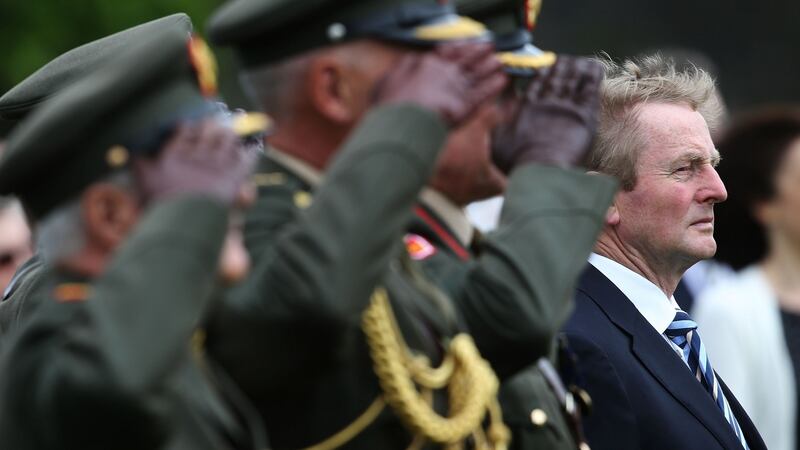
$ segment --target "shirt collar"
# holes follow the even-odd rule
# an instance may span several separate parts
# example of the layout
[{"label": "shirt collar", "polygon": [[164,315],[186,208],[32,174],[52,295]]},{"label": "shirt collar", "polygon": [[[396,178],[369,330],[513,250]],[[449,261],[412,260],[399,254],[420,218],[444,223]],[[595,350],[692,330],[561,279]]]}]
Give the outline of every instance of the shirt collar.
[{"label": "shirt collar", "polygon": [[265,150],[268,158],[284,166],[291,171],[303,181],[312,187],[316,188],[321,184],[323,177],[323,173],[304,161],[296,157],[283,152],[273,147],[269,147]]},{"label": "shirt collar", "polygon": [[433,211],[444,224],[450,229],[461,244],[466,247],[470,246],[474,233],[474,229],[464,209],[451,202],[445,195],[433,189],[425,187],[420,194],[420,201]]},{"label": "shirt collar", "polygon": [[592,252],[588,262],[610,280],[633,304],[639,312],[659,334],[663,334],[672,322],[679,307],[674,297],[667,298],[663,291],[656,285],[639,274],[619,263],[608,258]]}]

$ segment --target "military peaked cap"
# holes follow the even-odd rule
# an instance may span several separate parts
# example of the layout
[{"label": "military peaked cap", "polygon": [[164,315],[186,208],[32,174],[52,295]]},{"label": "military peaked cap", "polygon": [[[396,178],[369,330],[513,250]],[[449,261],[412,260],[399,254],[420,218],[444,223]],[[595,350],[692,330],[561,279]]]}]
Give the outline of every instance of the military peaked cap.
[{"label": "military peaked cap", "polygon": [[145,38],[160,30],[169,29],[181,30],[187,37],[192,30],[192,22],[186,14],[178,13],[136,26],[88,43],[62,54],[45,65],[0,97],[0,116],[9,120],[19,120],[30,112],[33,108],[71,84],[94,72],[111,58]]},{"label": "military peaked cap", "polygon": [[522,76],[531,75],[535,70],[554,65],[557,56],[551,52],[541,50],[533,44],[532,32],[536,24],[541,8],[541,0],[456,0],[457,9],[460,13],[486,24],[494,36],[495,47],[498,51],[498,56],[505,66],[508,72],[514,75]]},{"label": "military peaked cap", "polygon": [[320,47],[359,38],[372,38],[418,46],[428,46],[447,41],[477,39],[489,40],[490,35],[482,24],[456,14],[453,5],[440,0],[233,0],[217,10],[210,20],[207,29],[211,42],[218,45],[231,46],[235,48],[245,66],[252,67],[272,63]]}]

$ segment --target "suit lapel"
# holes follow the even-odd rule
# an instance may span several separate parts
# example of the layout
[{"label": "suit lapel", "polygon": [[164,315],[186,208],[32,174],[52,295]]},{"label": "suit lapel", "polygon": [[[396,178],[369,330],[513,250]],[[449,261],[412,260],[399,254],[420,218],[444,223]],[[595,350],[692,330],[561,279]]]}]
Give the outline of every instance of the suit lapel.
[{"label": "suit lapel", "polygon": [[748,444],[750,450],[766,450],[767,447],[755,426],[744,409],[721,378],[716,373],[717,379],[721,386],[724,394],[728,400],[731,409],[738,422]]},{"label": "suit lapel", "polygon": [[699,421],[711,432],[724,448],[741,448],[730,426],[710,396],[691,373],[683,361],[664,339],[646,320],[618,288],[592,265],[588,265],[580,281],[579,289],[601,308],[611,321],[629,335],[632,341],[632,351],[635,356],[657,381]]}]

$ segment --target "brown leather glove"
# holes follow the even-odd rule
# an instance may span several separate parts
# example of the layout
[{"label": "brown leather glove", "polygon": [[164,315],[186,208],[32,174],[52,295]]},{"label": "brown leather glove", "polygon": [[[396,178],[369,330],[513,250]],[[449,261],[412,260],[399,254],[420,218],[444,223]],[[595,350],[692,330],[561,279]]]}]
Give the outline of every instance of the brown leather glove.
[{"label": "brown leather glove", "polygon": [[494,55],[493,46],[485,43],[445,44],[435,51],[408,54],[378,83],[374,96],[376,104],[403,103],[412,103],[431,110],[439,114],[448,126],[452,128],[461,124],[481,105],[494,99],[505,87],[507,80],[501,64]]},{"label": "brown leather glove", "polygon": [[147,201],[157,201],[183,194],[203,194],[229,204],[247,201],[250,194],[243,187],[254,166],[255,152],[244,151],[241,141],[232,130],[215,119],[208,119],[198,123],[185,123],[178,126],[171,137],[154,157],[136,159],[133,166],[136,179]]},{"label": "brown leather glove", "polygon": [[582,164],[586,158],[596,131],[599,102],[599,90],[603,77],[602,66],[587,58],[559,55],[557,62],[551,67],[536,73],[524,93],[511,108],[510,118],[494,130],[493,137],[493,161],[506,174],[519,165],[530,163],[570,167]]}]

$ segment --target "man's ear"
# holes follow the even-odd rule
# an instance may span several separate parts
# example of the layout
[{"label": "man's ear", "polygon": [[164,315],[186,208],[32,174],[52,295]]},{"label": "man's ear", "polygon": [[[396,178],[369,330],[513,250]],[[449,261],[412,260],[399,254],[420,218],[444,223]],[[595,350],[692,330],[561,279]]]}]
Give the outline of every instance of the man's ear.
[{"label": "man's ear", "polygon": [[135,196],[120,187],[107,183],[96,183],[85,190],[81,197],[82,218],[84,223],[89,245],[94,245],[106,250],[113,250],[123,241],[135,224],[139,215],[139,204]]},{"label": "man's ear", "polygon": [[606,213],[605,220],[605,226],[614,226],[618,225],[620,221],[620,216],[616,204],[616,198],[615,201],[608,209]]},{"label": "man's ear", "polygon": [[358,112],[354,110],[354,96],[347,74],[347,70],[343,63],[333,55],[326,54],[316,57],[310,64],[306,81],[310,100],[315,110],[329,121],[342,125],[351,125],[358,119]]}]

